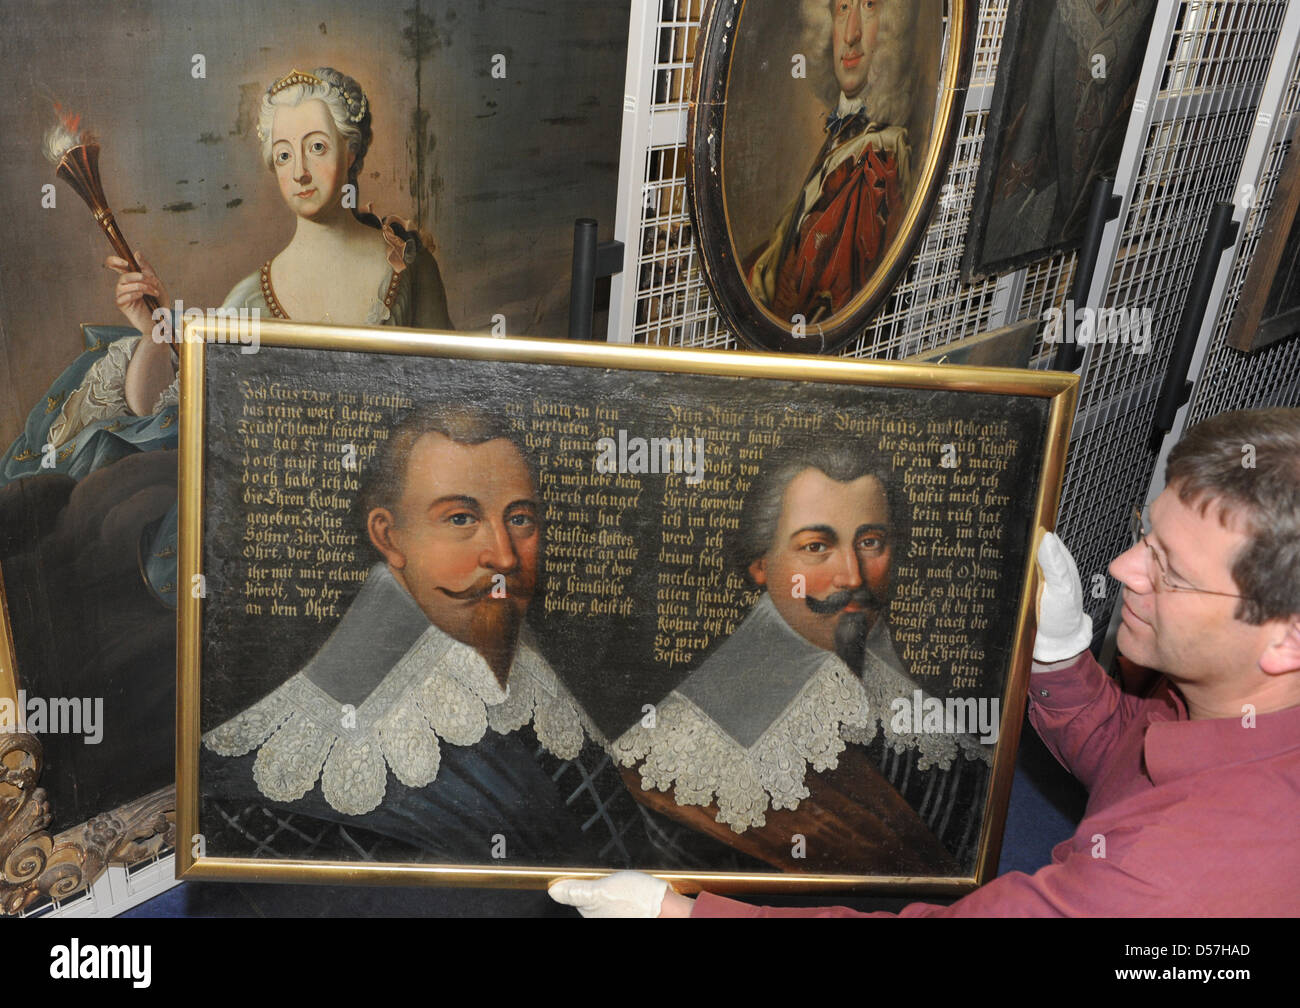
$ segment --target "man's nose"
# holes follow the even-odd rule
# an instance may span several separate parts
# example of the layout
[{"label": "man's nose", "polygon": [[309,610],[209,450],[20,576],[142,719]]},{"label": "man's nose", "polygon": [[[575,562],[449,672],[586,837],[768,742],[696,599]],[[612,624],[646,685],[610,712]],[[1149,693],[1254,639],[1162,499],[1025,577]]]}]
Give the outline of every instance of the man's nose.
[{"label": "man's nose", "polygon": [[848,549],[838,564],[838,569],[834,572],[833,583],[837,589],[855,589],[861,586],[864,581],[858,558],[854,551]]},{"label": "man's nose", "polygon": [[862,33],[861,28],[861,18],[858,0],[853,0],[849,8],[845,28],[845,42],[851,46],[860,41]]},{"label": "man's nose", "polygon": [[509,531],[504,522],[487,522],[485,525],[487,538],[479,558],[479,566],[504,573],[514,570],[519,565],[519,558]]},{"label": "man's nose", "polygon": [[1151,578],[1148,549],[1144,542],[1139,541],[1112,560],[1108,567],[1109,574],[1127,588],[1137,593],[1145,594],[1154,590],[1154,584]]}]

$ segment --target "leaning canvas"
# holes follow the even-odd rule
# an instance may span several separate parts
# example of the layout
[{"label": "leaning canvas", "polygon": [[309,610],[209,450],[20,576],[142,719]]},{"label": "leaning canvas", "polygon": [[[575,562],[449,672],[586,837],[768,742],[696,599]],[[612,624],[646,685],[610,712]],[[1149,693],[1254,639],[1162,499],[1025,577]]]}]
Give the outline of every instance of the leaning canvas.
[{"label": "leaning canvas", "polygon": [[1028,668],[1035,537],[1055,512],[1075,378],[1009,370],[919,366],[262,324],[255,355],[246,340],[203,343],[226,327],[191,323],[183,350],[179,823],[182,877],[539,884],[559,876],[634,867],[717,888],[849,886],[965,891],[996,866]]}]

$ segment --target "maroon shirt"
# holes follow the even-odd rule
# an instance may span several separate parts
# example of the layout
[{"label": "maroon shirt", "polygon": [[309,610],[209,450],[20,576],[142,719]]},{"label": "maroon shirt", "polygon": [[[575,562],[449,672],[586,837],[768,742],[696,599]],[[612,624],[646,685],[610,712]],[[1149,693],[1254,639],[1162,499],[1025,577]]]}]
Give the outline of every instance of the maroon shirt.
[{"label": "maroon shirt", "polygon": [[[1009,872],[947,907],[918,903],[906,907],[898,917],[1213,916],[1292,916],[1300,914],[1300,706],[1256,716],[1250,728],[1247,716],[1190,721],[1184,701],[1162,676],[1149,698],[1124,694],[1087,653],[1068,668],[1031,675],[1030,719],[1059,761],[1091,791],[1085,815],[1073,837],[1053,848],[1052,863],[1032,875]],[[895,916],[887,913],[862,914],[847,908],[761,908],[703,893],[694,905],[693,916]]]}]

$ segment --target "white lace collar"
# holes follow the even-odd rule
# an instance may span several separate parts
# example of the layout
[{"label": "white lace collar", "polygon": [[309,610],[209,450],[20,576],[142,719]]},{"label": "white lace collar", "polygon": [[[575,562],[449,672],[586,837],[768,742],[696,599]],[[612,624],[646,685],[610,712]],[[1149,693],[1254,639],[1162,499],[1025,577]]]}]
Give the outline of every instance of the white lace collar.
[{"label": "white lace collar", "polygon": [[[889,722],[892,699],[912,696],[917,687],[900,669],[887,629],[881,621],[868,637],[868,652],[863,676],[857,677],[837,655],[827,652],[797,694],[751,745],[744,746],[680,690],[673,690],[656,708],[653,721],[641,720],[611,744],[611,756],[626,767],[639,763],[643,789],[673,790],[677,805],[718,805],[717,821],[729,825],[736,833],[765,825],[766,809],[794,809],[810,794],[805,783],[808,771],[820,772],[835,768],[846,743],[868,744],[882,731],[887,745],[899,752],[917,749],[919,769],[950,767],[959,750],[968,758],[991,762],[991,751],[969,735],[895,732]],[[765,595],[747,620],[769,621],[777,612]],[[744,670],[736,670],[736,695],[745,695]],[[771,613],[761,608],[766,601]]]},{"label": "white lace collar", "polygon": [[339,812],[359,816],[376,808],[385,797],[387,767],[408,787],[419,788],[434,782],[440,765],[440,742],[469,747],[480,741],[488,728],[503,735],[532,723],[542,746],[562,760],[577,757],[586,733],[603,744],[601,736],[547,663],[527,639],[521,639],[504,692],[479,653],[430,625],[366,699],[355,707],[340,703],[300,671],[262,700],[204,736],[204,745],[221,756],[240,756],[258,748],[252,775],[261,793],[273,801],[298,801],[320,780],[325,800]]}]

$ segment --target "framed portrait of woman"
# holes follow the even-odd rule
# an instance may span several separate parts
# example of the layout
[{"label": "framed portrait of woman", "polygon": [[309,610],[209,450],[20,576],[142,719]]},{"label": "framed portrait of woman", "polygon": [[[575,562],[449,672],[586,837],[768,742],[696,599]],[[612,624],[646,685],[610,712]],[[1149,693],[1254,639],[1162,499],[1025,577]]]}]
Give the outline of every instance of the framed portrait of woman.
[{"label": "framed portrait of woman", "polygon": [[706,12],[695,64],[695,94],[688,134],[688,191],[705,275],[727,327],[752,348],[803,353],[830,352],[861,333],[906,267],[925,228],[947,164],[969,68],[971,30],[978,6],[965,0],[806,0],[794,5],[770,0],[716,0]]}]

